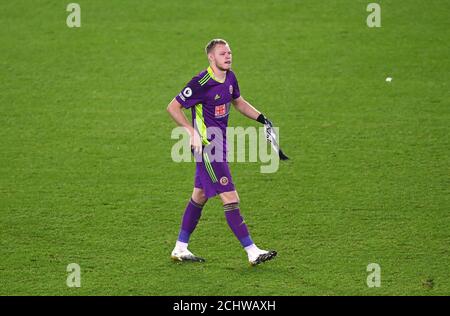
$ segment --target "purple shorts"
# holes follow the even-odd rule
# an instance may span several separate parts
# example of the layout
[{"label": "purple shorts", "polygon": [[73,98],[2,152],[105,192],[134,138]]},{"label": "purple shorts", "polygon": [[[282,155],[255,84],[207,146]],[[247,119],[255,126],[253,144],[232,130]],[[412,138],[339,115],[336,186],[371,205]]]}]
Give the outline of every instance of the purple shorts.
[{"label": "purple shorts", "polygon": [[203,189],[205,194],[208,199],[218,194],[225,192],[234,191],[235,187],[232,179],[228,164],[227,162],[218,162],[214,161],[210,162],[208,158],[204,156],[201,162],[197,161],[196,164],[195,180],[194,187],[196,188]]}]

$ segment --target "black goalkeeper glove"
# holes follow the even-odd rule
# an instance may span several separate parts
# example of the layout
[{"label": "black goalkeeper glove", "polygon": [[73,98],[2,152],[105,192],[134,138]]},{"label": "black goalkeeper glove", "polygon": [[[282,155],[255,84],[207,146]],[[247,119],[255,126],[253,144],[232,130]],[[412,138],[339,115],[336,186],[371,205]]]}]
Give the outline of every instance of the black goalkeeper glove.
[{"label": "black goalkeeper glove", "polygon": [[266,125],[266,124],[271,127],[273,127],[272,122],[261,113],[256,120],[257,121],[261,123],[262,124]]},{"label": "black goalkeeper glove", "polygon": [[279,158],[282,160],[287,160],[289,159],[283,152],[279,146],[276,140],[276,136],[274,131],[272,129],[273,125],[272,122],[261,113],[256,120],[262,124],[264,124],[266,135],[267,140],[271,143],[274,148],[279,154]]}]

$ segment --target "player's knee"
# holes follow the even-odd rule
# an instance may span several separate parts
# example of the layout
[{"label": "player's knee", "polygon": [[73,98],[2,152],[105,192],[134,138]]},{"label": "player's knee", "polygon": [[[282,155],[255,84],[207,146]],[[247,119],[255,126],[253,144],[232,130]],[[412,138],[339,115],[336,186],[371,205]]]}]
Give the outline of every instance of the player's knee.
[{"label": "player's knee", "polygon": [[204,205],[207,201],[208,200],[203,190],[194,190],[193,194],[192,195],[192,200],[198,204]]},{"label": "player's knee", "polygon": [[239,197],[236,191],[231,191],[233,192],[225,192],[221,194],[220,195],[223,205],[234,203],[239,203]]}]

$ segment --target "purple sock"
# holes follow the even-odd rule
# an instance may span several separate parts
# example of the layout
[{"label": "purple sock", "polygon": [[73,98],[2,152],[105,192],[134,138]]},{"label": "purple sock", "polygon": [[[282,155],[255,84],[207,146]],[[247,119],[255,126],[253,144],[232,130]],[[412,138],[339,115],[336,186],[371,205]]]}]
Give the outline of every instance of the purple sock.
[{"label": "purple sock", "polygon": [[248,229],[240,213],[239,207],[239,203],[232,203],[224,205],[225,214],[228,224],[235,235],[239,240],[242,246],[245,247],[250,246],[253,242],[249,235]]},{"label": "purple sock", "polygon": [[203,206],[195,202],[191,199],[186,207],[183,217],[181,226],[179,234],[178,241],[184,242],[188,244],[190,236],[194,230],[200,218]]}]

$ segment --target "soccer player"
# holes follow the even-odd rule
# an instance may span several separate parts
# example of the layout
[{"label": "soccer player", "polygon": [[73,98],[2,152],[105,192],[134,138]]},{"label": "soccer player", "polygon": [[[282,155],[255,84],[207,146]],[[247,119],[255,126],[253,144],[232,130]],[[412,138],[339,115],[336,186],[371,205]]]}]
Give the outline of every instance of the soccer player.
[{"label": "soccer player", "polygon": [[[275,250],[268,251],[258,248],[252,240],[247,227],[240,213],[238,194],[234,186],[226,158],[226,130],[231,103],[241,113],[247,117],[263,124],[271,124],[269,120],[244,99],[240,94],[238,82],[234,73],[231,69],[232,61],[232,53],[229,45],[224,39],[213,39],[207,45],[205,49],[210,64],[208,68],[196,75],[168,105],[167,110],[175,122],[186,129],[190,136],[190,142],[193,153],[196,158],[196,168],[193,193],[185,209],[177,242],[171,254],[172,259],[180,261],[193,261],[204,262],[203,258],[197,257],[188,250],[188,241],[200,218],[202,210],[208,199],[218,195],[222,201],[226,219],[229,226],[247,253],[250,264],[255,265],[273,259],[277,254]],[[212,160],[206,149],[219,139],[223,143],[216,146],[216,150],[223,150],[223,159]],[[219,129],[223,136],[213,138],[207,134],[207,129],[213,127]],[[192,109],[192,124],[190,124],[183,112],[182,109]]]}]

